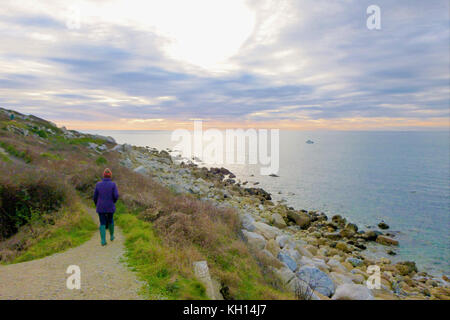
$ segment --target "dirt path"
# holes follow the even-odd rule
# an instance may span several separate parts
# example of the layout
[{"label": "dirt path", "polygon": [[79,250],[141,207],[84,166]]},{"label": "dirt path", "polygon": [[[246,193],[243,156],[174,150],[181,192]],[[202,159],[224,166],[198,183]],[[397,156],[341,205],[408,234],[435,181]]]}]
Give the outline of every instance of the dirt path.
[{"label": "dirt path", "polygon": [[[97,231],[90,240],[78,247],[40,259],[22,263],[4,266],[0,266],[0,299],[106,299],[141,299],[137,292],[141,286],[134,273],[129,270],[121,260],[125,250],[123,234],[116,226],[114,243],[109,241],[109,232],[107,231],[108,244],[104,248],[100,244],[99,234]],[[76,265],[80,267],[81,273],[81,289],[68,290],[66,282],[70,274],[65,273],[70,265]],[[88,209],[97,222],[98,218],[94,210]]]}]

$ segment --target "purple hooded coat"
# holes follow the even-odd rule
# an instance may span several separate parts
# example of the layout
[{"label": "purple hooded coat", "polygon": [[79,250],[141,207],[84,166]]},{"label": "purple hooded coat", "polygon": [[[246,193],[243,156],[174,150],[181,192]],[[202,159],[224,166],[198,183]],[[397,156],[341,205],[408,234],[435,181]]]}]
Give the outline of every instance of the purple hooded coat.
[{"label": "purple hooded coat", "polygon": [[116,184],[109,178],[103,178],[102,181],[98,182],[95,189],[93,200],[96,205],[96,209],[97,213],[114,213],[116,209],[115,204],[119,197],[118,190]]}]

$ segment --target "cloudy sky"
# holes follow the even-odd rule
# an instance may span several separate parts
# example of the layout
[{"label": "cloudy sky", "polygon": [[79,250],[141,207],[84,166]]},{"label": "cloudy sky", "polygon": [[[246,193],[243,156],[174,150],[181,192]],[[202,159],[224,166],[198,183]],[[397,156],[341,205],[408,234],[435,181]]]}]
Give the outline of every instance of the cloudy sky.
[{"label": "cloudy sky", "polygon": [[[394,129],[447,129],[449,124],[449,75],[450,69],[449,0],[397,0],[327,0],[167,0],[161,1],[109,0],[73,1],[43,0],[3,0],[0,9],[0,106],[37,115],[74,129],[158,129],[188,126],[193,119],[202,119],[211,126],[226,127],[273,127],[293,129],[338,129],[351,130]],[[368,6],[373,4],[381,7],[381,30],[369,30],[366,25]]]}]

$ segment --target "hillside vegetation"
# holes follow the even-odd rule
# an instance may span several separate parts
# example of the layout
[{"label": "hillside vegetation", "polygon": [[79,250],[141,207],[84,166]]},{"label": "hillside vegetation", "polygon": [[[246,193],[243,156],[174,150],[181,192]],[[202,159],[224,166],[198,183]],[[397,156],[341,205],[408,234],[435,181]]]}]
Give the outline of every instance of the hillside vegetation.
[{"label": "hillside vegetation", "polygon": [[[236,212],[229,208],[220,208],[191,194],[180,194],[156,181],[150,176],[140,174],[121,164],[120,153],[113,149],[117,145],[112,138],[85,134],[60,128],[51,123],[33,116],[26,116],[13,111],[0,109],[0,263],[14,263],[42,257],[80,244],[90,238],[97,228],[85,209],[86,205],[91,205],[90,199],[96,182],[100,180],[104,167],[108,166],[113,172],[113,178],[118,184],[121,198],[115,220],[126,236],[127,262],[146,284],[142,289],[144,296],[153,299],[207,299],[204,285],[196,279],[192,266],[195,261],[206,260],[213,278],[217,280],[221,294],[228,299],[274,299],[295,297],[281,283],[259,253],[251,250],[239,237],[240,223]],[[14,119],[9,118],[14,113]]]}]

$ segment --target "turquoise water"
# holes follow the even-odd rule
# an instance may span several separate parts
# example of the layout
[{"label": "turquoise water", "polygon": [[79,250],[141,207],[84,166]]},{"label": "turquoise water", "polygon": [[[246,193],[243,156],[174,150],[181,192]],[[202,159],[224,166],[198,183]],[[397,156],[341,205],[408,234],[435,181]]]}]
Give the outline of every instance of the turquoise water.
[{"label": "turquoise water", "polygon": [[[263,188],[272,193],[276,199],[284,198],[291,205],[298,209],[317,210],[330,214],[341,214],[365,230],[367,225],[374,226],[381,220],[385,220],[400,242],[397,260],[415,260],[420,268],[435,274],[449,274],[450,240],[449,230],[450,224],[450,141],[449,132],[303,132],[281,131],[280,136],[280,169],[278,178],[259,175],[259,165],[223,165],[232,171],[243,181],[258,181]],[[170,132],[154,131],[127,132],[123,131],[104,131],[99,133],[114,136],[118,142],[144,146],[148,145],[161,149],[174,147],[174,143],[170,141]],[[307,139],[313,140],[315,144],[305,144]]]}]

